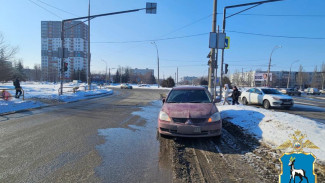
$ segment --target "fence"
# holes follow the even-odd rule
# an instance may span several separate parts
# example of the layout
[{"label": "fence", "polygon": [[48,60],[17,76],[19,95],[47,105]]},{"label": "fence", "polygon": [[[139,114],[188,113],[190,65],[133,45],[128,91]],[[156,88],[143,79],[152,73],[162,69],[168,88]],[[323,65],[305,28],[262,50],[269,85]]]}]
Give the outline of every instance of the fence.
[{"label": "fence", "polygon": [[[65,91],[66,92],[71,92],[76,93],[78,91],[79,87],[63,87],[63,89],[66,88],[71,88],[72,90]],[[60,95],[61,86],[58,90],[58,94]],[[63,92],[64,94],[64,90]]]},{"label": "fence", "polygon": [[[13,97],[15,97],[11,95],[7,96],[4,96],[4,93],[7,91],[16,90],[16,89],[2,88],[0,88],[0,94],[1,92],[0,98],[2,98],[6,100],[6,98]],[[21,95],[23,98],[22,98],[24,101],[24,90],[21,88],[19,89],[22,91],[22,95]]]}]

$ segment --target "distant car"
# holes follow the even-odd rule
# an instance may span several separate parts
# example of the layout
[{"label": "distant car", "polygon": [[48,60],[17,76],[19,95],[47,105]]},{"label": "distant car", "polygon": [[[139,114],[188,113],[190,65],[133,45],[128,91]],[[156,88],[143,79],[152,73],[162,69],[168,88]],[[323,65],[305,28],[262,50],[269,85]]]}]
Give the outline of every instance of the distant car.
[{"label": "distant car", "polygon": [[240,97],[244,105],[251,104],[256,104],[263,105],[263,107],[267,109],[271,107],[282,107],[286,109],[290,109],[293,105],[294,103],[293,99],[289,96],[285,95],[281,93],[277,90],[272,88],[252,88],[248,90],[243,92],[242,93]]},{"label": "distant car", "polygon": [[158,131],[160,135],[174,136],[185,137],[204,137],[221,136],[222,120],[219,112],[215,104],[217,101],[212,99],[212,97],[208,91],[204,87],[194,86],[183,86],[181,87],[175,87],[168,93],[167,98],[163,98],[163,105],[159,114],[158,119]]},{"label": "distant car", "polygon": [[320,90],[321,95],[322,94],[325,94],[325,90],[323,89],[324,90]]},{"label": "distant car", "polygon": [[292,88],[284,88],[286,89],[281,89],[280,92],[284,94],[286,94],[290,96],[296,96],[294,95],[298,96],[301,96],[301,92]]},{"label": "distant car", "polygon": [[137,86],[142,87],[150,87],[150,85],[146,84],[140,84]]},{"label": "distant car", "polygon": [[320,95],[320,91],[316,88],[308,88],[304,91],[306,91],[307,95]]},{"label": "distant car", "polygon": [[121,84],[121,89],[133,89],[133,87],[131,85],[127,84]]}]

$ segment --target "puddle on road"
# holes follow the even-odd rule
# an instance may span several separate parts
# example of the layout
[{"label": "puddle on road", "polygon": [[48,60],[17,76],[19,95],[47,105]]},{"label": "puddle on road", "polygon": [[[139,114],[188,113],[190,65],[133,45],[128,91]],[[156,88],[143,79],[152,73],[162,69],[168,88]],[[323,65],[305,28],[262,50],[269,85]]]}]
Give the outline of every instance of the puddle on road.
[{"label": "puddle on road", "polygon": [[128,128],[111,128],[98,130],[99,135],[104,136],[106,142],[104,144],[97,146],[97,149],[102,158],[102,164],[95,169],[97,174],[103,182],[172,182],[172,173],[170,165],[168,161],[169,157],[164,157],[164,155],[160,153],[160,144],[156,137],[157,121],[158,114],[162,104],[160,101],[156,101],[146,107],[141,107],[140,111],[133,112],[132,115],[140,116],[146,123],[144,126],[128,125]]}]

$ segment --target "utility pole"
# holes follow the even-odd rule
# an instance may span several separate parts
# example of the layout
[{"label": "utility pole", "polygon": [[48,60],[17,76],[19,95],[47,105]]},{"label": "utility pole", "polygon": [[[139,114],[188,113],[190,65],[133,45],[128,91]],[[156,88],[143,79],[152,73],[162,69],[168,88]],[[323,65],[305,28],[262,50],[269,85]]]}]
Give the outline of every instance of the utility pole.
[{"label": "utility pole", "polygon": [[88,58],[88,62],[87,77],[88,90],[91,90],[91,81],[90,77],[91,79],[90,72],[90,62],[91,58],[90,49],[90,0],[89,0],[88,15],[88,55],[87,53]]},{"label": "utility pole", "polygon": [[105,83],[107,83],[107,62],[103,60],[101,60],[105,63],[106,67],[105,78]]},{"label": "utility pole", "polygon": [[175,84],[177,79],[176,78],[176,73],[175,71],[175,75],[174,79],[175,77],[175,82],[174,82]]},{"label": "utility pole", "polygon": [[157,63],[158,67],[157,65],[158,69],[158,80],[157,78],[158,89],[160,87],[159,82],[159,57],[158,48],[155,42],[151,42],[151,44],[153,44],[155,46],[157,54]]},{"label": "utility pole", "polygon": [[300,60],[295,60],[297,61],[292,62],[290,66],[290,69],[288,77],[287,88],[289,88],[290,79],[291,75],[291,71],[292,65],[293,64],[299,61]]},{"label": "utility pole", "polygon": [[177,82],[176,82],[178,86],[178,66],[177,68]]},{"label": "utility pole", "polygon": [[270,55],[268,67],[267,77],[267,81],[266,86],[268,86],[269,88],[270,84],[270,74],[271,60],[272,55],[274,51],[278,48],[282,48],[283,47],[278,45],[274,47]]},{"label": "utility pole", "polygon": [[[211,94],[212,94],[216,93],[214,92],[215,88],[214,84],[214,80],[216,76],[215,75],[215,49],[213,48],[211,48],[211,53],[210,57],[209,64],[208,84],[208,88]],[[213,13],[212,28],[212,32],[216,33],[216,18],[217,12],[216,14],[217,6],[217,0],[214,0],[213,9]]]}]

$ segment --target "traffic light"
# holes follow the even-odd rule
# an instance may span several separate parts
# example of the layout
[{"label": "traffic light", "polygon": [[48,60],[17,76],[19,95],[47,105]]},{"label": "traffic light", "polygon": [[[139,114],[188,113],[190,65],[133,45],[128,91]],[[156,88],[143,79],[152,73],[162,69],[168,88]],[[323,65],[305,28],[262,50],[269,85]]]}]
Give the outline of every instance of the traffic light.
[{"label": "traffic light", "polygon": [[68,69],[68,63],[66,62],[64,62],[64,71],[65,73]]},{"label": "traffic light", "polygon": [[227,74],[228,70],[228,64],[225,64],[225,74]]}]

